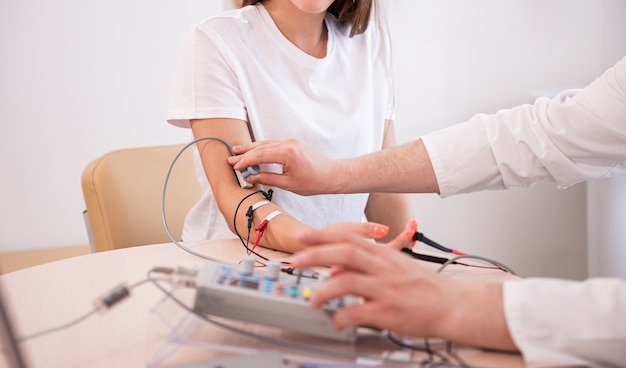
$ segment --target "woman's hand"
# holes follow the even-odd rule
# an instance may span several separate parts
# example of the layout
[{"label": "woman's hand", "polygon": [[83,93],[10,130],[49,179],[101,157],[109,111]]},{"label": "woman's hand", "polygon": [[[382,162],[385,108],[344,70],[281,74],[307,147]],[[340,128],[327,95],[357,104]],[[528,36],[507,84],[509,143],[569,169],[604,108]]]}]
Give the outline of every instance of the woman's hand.
[{"label": "woman's hand", "polygon": [[[383,238],[389,233],[389,227],[383,224],[372,222],[341,222],[332,224],[323,229],[324,232],[346,232],[367,239],[373,239],[375,240]],[[386,245],[387,246],[397,250],[404,248],[412,248],[415,243],[412,239],[413,235],[417,230],[417,223],[413,220],[407,224],[404,232]]]},{"label": "woman's hand", "polygon": [[308,146],[295,139],[256,142],[249,144],[233,147],[233,151],[237,156],[228,157],[228,161],[235,169],[240,170],[251,165],[268,164],[282,164],[282,174],[263,172],[257,175],[252,175],[247,178],[248,183],[261,184],[281,188],[302,195],[308,195],[333,193],[333,168],[336,162],[321,155]]},{"label": "woman's hand", "polygon": [[325,228],[326,231],[345,231],[364,238],[369,239],[380,239],[386,236],[389,231],[389,226],[381,224],[372,222],[365,222],[361,223],[357,222],[341,222],[339,223],[335,223],[330,225]]}]

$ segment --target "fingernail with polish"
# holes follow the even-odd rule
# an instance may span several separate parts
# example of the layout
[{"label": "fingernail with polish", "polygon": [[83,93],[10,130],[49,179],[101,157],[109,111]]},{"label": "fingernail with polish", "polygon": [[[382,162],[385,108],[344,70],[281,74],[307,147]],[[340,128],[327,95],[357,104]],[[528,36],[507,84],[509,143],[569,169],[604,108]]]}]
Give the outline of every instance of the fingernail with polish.
[{"label": "fingernail with polish", "polygon": [[375,226],[374,227],[374,233],[378,236],[383,237],[387,235],[389,231],[389,227],[385,225],[377,225]]},{"label": "fingernail with polish", "polygon": [[407,241],[413,240],[413,237],[415,232],[411,230],[407,231],[406,230],[405,236]]}]

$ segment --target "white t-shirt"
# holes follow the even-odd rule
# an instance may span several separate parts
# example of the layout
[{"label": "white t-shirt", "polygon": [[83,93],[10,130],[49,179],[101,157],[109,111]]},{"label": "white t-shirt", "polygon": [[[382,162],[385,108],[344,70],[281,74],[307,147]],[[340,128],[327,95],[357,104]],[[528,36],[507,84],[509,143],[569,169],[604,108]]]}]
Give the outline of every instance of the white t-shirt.
[{"label": "white t-shirt", "polygon": [[[306,54],[284,37],[263,5],[257,4],[218,15],[191,27],[184,39],[175,78],[167,121],[177,126],[189,127],[189,119],[214,118],[232,118],[248,121],[255,140],[297,138],[331,159],[343,158],[365,154],[382,149],[385,121],[393,117],[393,98],[385,64],[386,57],[381,57],[380,37],[372,21],[366,33],[349,38],[349,27],[340,27],[333,15],[327,15],[325,20],[328,31],[327,56],[319,59]],[[301,196],[274,187],[273,202],[300,221],[313,227],[321,228],[333,223],[345,221],[362,221],[368,194]],[[200,162],[196,156],[196,172],[202,188],[202,198],[188,213],[183,232],[183,241],[233,237],[217,206]],[[262,171],[280,171],[280,167],[262,167]]]},{"label": "white t-shirt", "polygon": [[[564,188],[584,180],[605,178],[626,172],[626,57],[584,89],[564,92],[553,99],[541,98],[532,105],[525,105],[491,115],[478,115],[466,123],[447,128],[422,138],[433,164],[442,196],[447,196],[484,189],[497,189],[528,186],[544,178],[554,181],[559,187]],[[507,323],[513,338],[529,366],[571,366],[614,367],[626,365],[626,281],[622,279],[597,278],[581,282],[551,279],[531,279],[504,283],[504,306]]]}]

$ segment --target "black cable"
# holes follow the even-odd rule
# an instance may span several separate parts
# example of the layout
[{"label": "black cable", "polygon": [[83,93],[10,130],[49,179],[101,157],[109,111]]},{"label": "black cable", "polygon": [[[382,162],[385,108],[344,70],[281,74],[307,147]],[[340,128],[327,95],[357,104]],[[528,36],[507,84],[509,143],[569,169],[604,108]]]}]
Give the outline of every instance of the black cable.
[{"label": "black cable", "polygon": [[[408,248],[402,248],[400,251],[418,260],[423,261],[440,264],[445,264],[449,262],[449,258],[435,256],[424,254],[418,253]],[[503,270],[508,272],[507,270],[497,265],[494,267],[475,265],[454,261],[448,264],[462,265],[461,266],[480,268],[491,269],[498,269]]]},{"label": "black cable", "polygon": [[[248,227],[247,238],[245,241],[237,229],[237,215],[240,208],[244,201],[253,195],[259,193],[263,195],[266,200],[271,201],[273,196],[273,191],[274,190],[270,189],[266,192],[260,189],[247,195],[239,202],[235,210],[233,218],[233,228],[235,233],[244,247],[248,252],[248,254],[253,254],[262,259],[266,261],[271,261],[271,260],[261,255],[248,247],[249,240],[251,232],[252,217],[251,206],[246,214],[248,217]],[[280,264],[289,264],[289,262],[281,261]],[[257,260],[260,263],[265,266],[266,265]]]},{"label": "black cable", "polygon": [[[235,233],[246,250],[247,250],[249,254],[252,250],[248,247],[247,243],[240,234],[237,228],[237,215],[240,208],[244,201],[253,195],[260,193],[263,193],[263,191],[259,189],[243,197],[236,207],[233,218],[233,228]],[[269,260],[268,259],[262,256],[255,253],[254,254],[265,260]]]},{"label": "black cable", "polygon": [[424,339],[424,348],[425,350],[428,354],[432,361],[432,356],[437,355],[442,361],[447,363],[447,359],[446,358],[441,356],[441,354],[435,351],[430,348],[430,343],[428,339],[429,338]]},{"label": "black cable", "polygon": [[[423,254],[418,253],[409,248],[402,248],[401,251],[402,252],[416,259],[423,261],[434,263],[443,264],[445,263],[450,259],[446,258]],[[457,264],[459,263],[454,263]]]},{"label": "black cable", "polygon": [[284,267],[279,270],[282,272],[291,275],[297,274],[298,276],[313,279],[318,279],[319,277],[319,273],[315,271],[311,270],[297,270],[292,267]]},{"label": "black cable", "polygon": [[465,255],[465,253],[457,250],[448,248],[432,240],[427,237],[422,233],[415,231],[411,240],[420,241],[434,248],[446,253],[452,253],[458,255]]},{"label": "black cable", "polygon": [[415,232],[412,238],[413,240],[420,241],[432,247],[447,253],[451,253],[452,249],[445,247],[442,245],[426,237],[423,233],[417,232]]},{"label": "black cable", "polygon": [[[248,252],[249,254],[251,253],[266,261],[270,261],[271,260],[261,255],[248,247],[247,241],[243,239],[237,228],[237,215],[240,208],[244,201],[253,195],[260,193],[268,200],[271,200],[273,192],[271,189],[267,192],[259,189],[245,196],[238,204],[235,210],[233,218],[233,228],[235,233],[241,242],[244,247]],[[248,228],[248,239],[249,241],[250,228]],[[283,264],[288,264],[288,262],[282,261]]]},{"label": "black cable", "polygon": [[441,354],[437,352],[432,350],[429,345],[425,341],[425,346],[423,347],[405,343],[395,336],[390,332],[386,333],[388,339],[393,343],[399,346],[407,349],[425,353],[429,354],[428,355],[428,360],[432,362],[433,360],[433,356],[435,356],[447,362],[447,358]]},{"label": "black cable", "polygon": [[455,359],[459,364],[462,368],[470,368],[470,366],[462,360],[458,354],[452,349],[452,345],[453,345],[451,341],[446,341],[446,350],[447,354]]},{"label": "black cable", "polygon": [[[430,343],[426,337],[424,340],[424,346],[420,346],[407,343],[394,336],[391,332],[387,331],[387,338],[393,343],[401,347],[418,352],[426,353],[428,356],[427,360],[423,361],[423,367],[431,368],[440,367],[445,367],[472,368],[462,360],[447,346],[446,348],[446,352],[449,356],[449,358],[439,351],[431,347]],[[450,359],[456,360],[456,363],[452,362]],[[438,358],[438,361],[434,358]]]}]

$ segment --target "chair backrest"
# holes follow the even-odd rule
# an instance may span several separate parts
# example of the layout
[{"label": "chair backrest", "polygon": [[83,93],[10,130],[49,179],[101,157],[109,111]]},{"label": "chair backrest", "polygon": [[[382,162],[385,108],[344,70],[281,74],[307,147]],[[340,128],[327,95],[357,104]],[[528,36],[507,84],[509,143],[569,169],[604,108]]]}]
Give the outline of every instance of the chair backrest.
[{"label": "chair backrest", "polygon": [[[86,219],[92,250],[101,251],[141,245],[171,242],[164,228],[161,214],[162,192],[167,171],[176,155],[184,145],[145,147],[116,150],[106,154],[88,164],[83,172],[81,183],[86,206]],[[169,178],[165,204],[168,226],[173,236],[179,241],[186,213],[200,199],[200,186],[195,175],[191,149],[187,149],[177,160]]]}]

